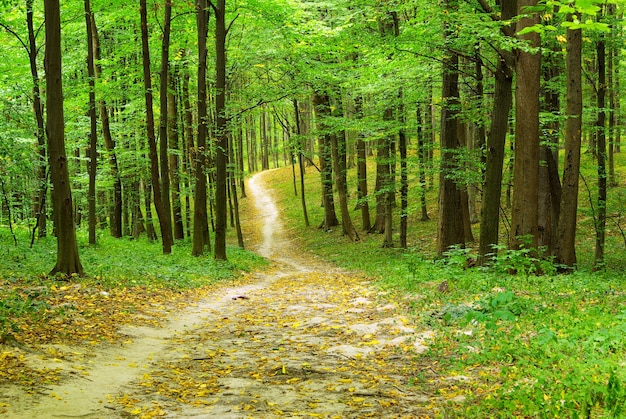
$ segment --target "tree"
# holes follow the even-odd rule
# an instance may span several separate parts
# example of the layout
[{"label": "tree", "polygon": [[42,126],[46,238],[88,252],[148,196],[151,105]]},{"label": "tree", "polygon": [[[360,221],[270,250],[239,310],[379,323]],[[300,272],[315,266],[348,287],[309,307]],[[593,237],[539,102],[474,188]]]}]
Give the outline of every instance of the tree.
[{"label": "tree", "polygon": [[[459,63],[458,53],[451,49],[445,49],[443,61],[442,92],[441,132],[440,137],[441,155],[439,202],[439,218],[437,232],[437,252],[439,257],[453,245],[464,245],[464,227],[461,209],[461,192],[454,179],[453,172],[459,169],[454,152],[460,147],[457,132],[459,105],[458,67]],[[458,6],[458,2],[454,0],[445,0],[444,5],[449,14],[454,12]],[[452,22],[447,22],[444,28],[444,35],[447,41],[454,37],[452,28],[450,26]]]},{"label": "tree", "polygon": [[143,72],[144,80],[146,116],[146,126],[149,151],[149,156],[151,167],[151,178],[152,188],[154,195],[154,204],[157,214],[161,231],[163,254],[171,254],[172,239],[171,218],[169,213],[167,213],[163,201],[159,168],[159,162],[154,127],[154,118],[150,58],[146,0],[140,0],[141,33],[142,43]]},{"label": "tree", "polygon": [[195,162],[195,175],[196,179],[194,193],[193,243],[192,254],[198,256],[203,254],[206,248],[211,249],[208,225],[207,206],[207,176],[205,170],[208,125],[207,116],[207,96],[206,73],[208,22],[209,17],[206,0],[196,0],[196,15],[198,51],[197,122],[197,141],[194,154]]},{"label": "tree", "polygon": [[45,70],[47,82],[46,98],[47,114],[47,120],[46,124],[48,143],[50,171],[53,190],[52,197],[55,227],[57,235],[57,262],[49,274],[53,275],[59,273],[67,275],[75,274],[82,275],[83,269],[79,256],[74,223],[73,203],[70,186],[70,181],[65,143],[61,51],[61,29],[59,0],[46,0],[45,5]]},{"label": "tree", "polygon": [[92,22],[92,14],[89,0],[84,0],[84,4],[88,51],[87,56],[88,83],[89,85],[89,113],[90,123],[89,146],[89,161],[88,165],[89,171],[89,189],[88,193],[89,209],[89,224],[88,228],[89,232],[89,244],[96,244],[96,183],[97,161],[97,123],[96,108],[95,85],[94,48]]},{"label": "tree", "polygon": [[517,24],[517,30],[519,38],[528,44],[517,49],[516,110],[515,149],[514,184],[512,206],[512,215],[509,245],[510,249],[518,249],[522,247],[528,247],[536,250],[538,245],[538,183],[539,161],[539,103],[541,64],[541,56],[538,50],[540,46],[540,34],[532,28],[539,23],[539,15],[535,12],[527,12],[526,8],[536,6],[538,0],[518,0],[518,12],[520,19]]},{"label": "tree", "polygon": [[217,4],[213,6],[216,21],[215,36],[216,56],[215,60],[216,70],[216,86],[215,103],[216,121],[215,194],[216,223],[215,234],[214,258],[218,260],[226,260],[227,196],[227,173],[228,151],[229,147],[226,108],[226,45],[227,29],[225,21],[226,7],[226,0],[217,0]]},{"label": "tree", "polygon": [[[572,270],[577,262],[575,243],[577,219],[579,174],[580,170],[582,117],[583,106],[582,95],[582,28],[569,27],[567,31],[566,60],[566,112],[564,158],[564,165],[562,179],[562,188],[555,255],[555,262]],[[571,14],[568,19],[571,23],[579,18]]]}]

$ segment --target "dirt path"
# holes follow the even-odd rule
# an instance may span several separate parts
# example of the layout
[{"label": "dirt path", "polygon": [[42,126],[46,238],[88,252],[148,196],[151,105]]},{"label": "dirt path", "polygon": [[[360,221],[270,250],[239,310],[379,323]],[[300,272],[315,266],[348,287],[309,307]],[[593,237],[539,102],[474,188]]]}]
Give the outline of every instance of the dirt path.
[{"label": "dirt path", "polygon": [[10,388],[0,396],[5,418],[34,418],[79,417],[83,418],[156,417],[197,418],[354,417],[431,417],[434,400],[408,385],[408,379],[417,373],[419,356],[431,334],[416,329],[399,313],[398,304],[386,299],[361,276],[333,268],[300,253],[289,241],[278,220],[278,211],[262,184],[262,175],[256,175],[248,183],[249,196],[254,199],[258,219],[255,225],[263,234],[256,251],[273,261],[272,268],[266,272],[254,274],[241,286],[217,288],[214,293],[183,312],[170,314],[171,319],[163,328],[125,327],[123,331],[129,338],[121,345],[63,348],[74,353],[77,358],[70,361],[28,354],[34,360],[62,369],[73,378],[48,387],[38,394],[29,395],[19,388]]}]

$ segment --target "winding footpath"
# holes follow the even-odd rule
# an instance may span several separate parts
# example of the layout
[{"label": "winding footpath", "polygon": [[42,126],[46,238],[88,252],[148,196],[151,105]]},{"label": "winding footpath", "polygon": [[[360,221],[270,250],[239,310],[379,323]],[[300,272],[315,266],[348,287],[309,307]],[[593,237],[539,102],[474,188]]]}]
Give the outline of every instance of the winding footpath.
[{"label": "winding footpath", "polygon": [[253,248],[272,262],[268,271],[250,274],[240,285],[216,287],[215,291],[184,311],[171,314],[163,328],[125,327],[123,332],[129,339],[118,345],[72,348],[83,355],[81,364],[63,365],[77,377],[46,388],[41,394],[28,395],[16,389],[8,396],[14,399],[4,417],[13,418],[118,418],[122,417],[215,418],[353,418],[376,417],[428,418],[434,416],[436,399],[409,385],[410,379],[420,372],[420,353],[425,351],[431,332],[418,330],[401,312],[401,305],[371,285],[364,277],[332,267],[300,252],[288,239],[288,233],[279,221],[279,212],[263,182],[263,173],[249,180],[247,190],[256,207],[254,228],[261,232],[261,241]]}]

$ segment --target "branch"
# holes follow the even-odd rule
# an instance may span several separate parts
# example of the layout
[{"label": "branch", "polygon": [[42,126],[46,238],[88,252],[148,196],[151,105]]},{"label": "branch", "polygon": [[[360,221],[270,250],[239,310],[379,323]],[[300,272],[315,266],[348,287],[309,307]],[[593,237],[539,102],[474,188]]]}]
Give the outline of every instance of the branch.
[{"label": "branch", "polygon": [[477,0],[480,5],[485,13],[489,14],[492,20],[495,21],[499,21],[501,20],[499,16],[494,12],[493,8],[484,0]]},{"label": "branch", "polygon": [[24,48],[29,55],[30,53],[29,47],[26,44],[16,32],[7,25],[3,23],[0,23],[0,27],[4,28],[5,30],[17,38],[17,39],[21,44]]},{"label": "branch", "polygon": [[232,26],[239,16],[239,14],[237,14],[231,21],[226,29],[226,34],[227,36]]},{"label": "branch", "polygon": [[227,120],[228,121],[239,118],[240,116],[249,111],[257,108],[265,104],[276,102],[284,99],[291,95],[288,93],[276,98],[270,100],[260,99],[258,102],[251,106],[243,109],[233,115],[228,117]]}]

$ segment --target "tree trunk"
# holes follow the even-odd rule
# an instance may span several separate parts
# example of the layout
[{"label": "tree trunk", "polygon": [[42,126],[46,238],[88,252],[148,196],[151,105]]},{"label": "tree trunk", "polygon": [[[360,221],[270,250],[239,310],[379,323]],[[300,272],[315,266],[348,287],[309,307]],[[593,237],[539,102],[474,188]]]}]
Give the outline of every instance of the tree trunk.
[{"label": "tree trunk", "polygon": [[[539,161],[539,104],[541,65],[541,56],[539,52],[532,52],[517,50],[516,114],[514,184],[512,202],[512,215],[509,245],[510,249],[530,248],[536,251],[538,246],[538,183]],[[529,16],[523,17],[517,23],[517,32],[525,28],[539,23],[539,15],[535,13]],[[540,35],[534,32],[519,36],[521,40],[529,42],[529,47],[540,48]],[[518,0],[518,14],[524,14],[524,8],[538,5],[536,0]]]},{"label": "tree trunk", "polygon": [[[426,168],[428,157],[428,152],[425,142],[426,133],[423,128],[425,124],[422,121],[421,105],[418,103],[416,106],[417,136],[418,148],[417,152],[418,156],[418,164],[420,191],[421,221],[427,221],[430,219],[428,215],[426,201],[427,180],[426,177]],[[426,111],[426,117],[429,118],[429,113]]]},{"label": "tree trunk", "polygon": [[171,71],[169,86],[167,97],[168,107],[167,105],[168,119],[167,125],[168,131],[169,149],[173,151],[169,156],[169,169],[171,181],[171,197],[173,216],[174,239],[179,240],[184,239],[184,233],[183,212],[181,199],[180,180],[179,168],[180,164],[178,151],[180,148],[178,132],[178,106],[176,93],[176,84],[178,76],[178,71]]},{"label": "tree trunk", "polygon": [[49,0],[44,2],[45,10],[45,68],[47,84],[46,93],[47,119],[46,127],[48,140],[49,160],[53,190],[53,205],[55,228],[57,235],[57,258],[56,263],[49,275],[54,275],[58,273],[69,275],[74,274],[83,275],[83,268],[79,258],[73,214],[73,207],[68,166],[68,161],[65,149],[63,98],[61,57],[61,32],[59,0]]},{"label": "tree trunk", "polygon": [[161,188],[161,197],[163,209],[163,220],[161,228],[167,230],[167,235],[173,245],[172,228],[172,208],[170,200],[170,178],[168,148],[168,113],[169,59],[169,54],[171,27],[171,19],[172,7],[171,0],[164,0],[164,22],[162,31],[163,35],[162,39],[160,75],[160,88],[159,92],[160,106],[159,137],[160,184]]},{"label": "tree trunk", "polygon": [[293,99],[293,104],[294,108],[296,132],[298,140],[297,141],[298,147],[297,151],[298,157],[299,172],[301,195],[301,202],[305,224],[306,227],[309,227],[310,225],[306,203],[305,190],[305,184],[304,180],[305,170],[303,163],[303,156],[304,152],[303,148],[302,129],[301,124],[299,103],[298,103],[297,99]]},{"label": "tree trunk", "polygon": [[[437,233],[437,253],[440,257],[452,246],[457,245],[464,246],[464,229],[461,198],[461,192],[452,176],[453,171],[459,170],[454,151],[460,147],[457,132],[457,124],[459,104],[458,67],[459,62],[458,53],[447,49],[444,53],[443,64],[442,97],[443,104],[441,114],[441,132],[440,136],[441,150],[440,184],[439,197],[439,217]],[[459,3],[455,0],[444,0],[445,7],[449,10],[455,10]],[[444,29],[446,39],[454,36],[447,24]]]},{"label": "tree trunk", "polygon": [[216,148],[215,195],[215,216],[216,220],[214,257],[218,260],[226,260],[226,235],[227,211],[226,202],[228,147],[228,138],[226,114],[226,39],[227,31],[225,21],[226,6],[224,0],[217,0],[217,5],[215,9],[216,19],[215,37],[216,53],[216,95],[215,99],[216,121]]},{"label": "tree trunk", "polygon": [[47,185],[48,181],[47,176],[46,136],[43,109],[41,98],[40,80],[38,71],[37,60],[38,51],[36,43],[36,36],[34,28],[33,15],[33,0],[27,0],[26,5],[26,11],[29,43],[28,46],[30,69],[33,83],[33,108],[36,120],[37,131],[35,135],[37,139],[38,146],[39,162],[37,174],[39,189],[33,200],[33,213],[37,220],[36,226],[39,230],[38,236],[42,238],[47,236],[47,221],[45,199],[47,192]]},{"label": "tree trunk", "polygon": [[[555,254],[557,263],[572,270],[577,262],[576,256],[575,241],[577,218],[579,175],[580,170],[582,117],[583,106],[582,101],[582,29],[567,29],[566,58],[566,113],[564,155],[564,165],[562,183],[562,189]],[[567,19],[572,21],[572,15]]]},{"label": "tree trunk", "polygon": [[340,203],[341,221],[343,234],[347,236],[352,241],[358,241],[360,238],[351,220],[348,207],[347,188],[342,175],[341,158],[339,150],[341,146],[345,151],[345,135],[344,132],[330,134],[333,165],[333,167],[335,174],[335,183]]},{"label": "tree trunk", "polygon": [[596,240],[594,260],[594,270],[598,270],[604,268],[604,253],[606,226],[607,175],[606,170],[606,134],[605,130],[606,126],[605,100],[606,92],[606,56],[604,34],[600,34],[600,39],[596,43],[597,60],[598,64],[597,105],[598,111],[596,125],[596,133],[598,176],[598,193],[597,208],[596,231]]},{"label": "tree trunk", "polygon": [[[399,144],[398,142],[400,157],[400,190],[401,200],[400,223],[400,247],[406,250],[407,246],[408,213],[408,177],[407,154],[407,139],[406,132],[404,127],[406,123],[405,118],[404,106],[402,103],[398,108],[399,116],[402,126],[399,132]],[[399,96],[399,100],[403,101],[402,92],[400,89]]]},{"label": "tree trunk", "polygon": [[171,217],[165,210],[163,202],[160,182],[159,163],[154,127],[153,101],[149,51],[146,0],[140,0],[140,10],[142,42],[143,69],[145,96],[147,137],[149,148],[149,155],[151,166],[151,173],[152,189],[154,193],[154,203],[161,231],[163,254],[171,254],[172,239],[171,228]]},{"label": "tree trunk", "polygon": [[339,225],[335,210],[333,192],[333,175],[331,155],[331,140],[328,132],[328,128],[324,119],[330,116],[330,101],[328,95],[315,92],[313,100],[316,114],[318,118],[318,130],[321,132],[319,136],[319,154],[322,185],[322,202],[324,209],[324,221],[321,227],[327,231],[333,227]]},{"label": "tree trunk", "polygon": [[96,184],[97,162],[97,123],[96,108],[95,85],[94,49],[91,6],[89,0],[84,0],[84,5],[87,39],[87,64],[89,95],[89,108],[88,112],[90,120],[90,126],[88,160],[88,173],[89,177],[88,196],[88,204],[89,208],[88,221],[88,238],[89,244],[96,245]]},{"label": "tree trunk", "polygon": [[[113,181],[113,204],[109,215],[110,221],[110,232],[113,238],[122,238],[122,208],[123,204],[122,197],[122,183],[117,160],[116,145],[112,137],[110,127],[110,120],[107,105],[104,99],[99,99],[98,105],[102,128],[102,133],[106,150],[109,156],[109,164]],[[101,60],[101,53],[99,37],[94,14],[92,12],[91,17],[91,25],[93,45],[95,61],[94,66],[95,79],[99,79],[102,71],[99,61]]]},{"label": "tree trunk", "polygon": [[202,255],[206,248],[211,249],[208,224],[207,205],[207,176],[205,172],[205,166],[207,150],[206,144],[208,128],[207,111],[207,99],[206,70],[207,53],[208,15],[206,0],[196,0],[196,13],[198,44],[198,56],[197,119],[197,144],[194,155],[195,163],[195,173],[196,179],[194,193],[194,211],[192,255],[197,256]]},{"label": "tree trunk", "polygon": [[[371,224],[368,198],[367,171],[367,163],[366,144],[363,132],[359,131],[357,134],[356,142],[357,158],[357,176],[358,180],[357,199],[357,208],[361,209],[362,229],[363,231],[367,232],[371,230]],[[358,95],[355,99],[355,115],[358,120],[363,119],[362,102],[362,96]]]}]

